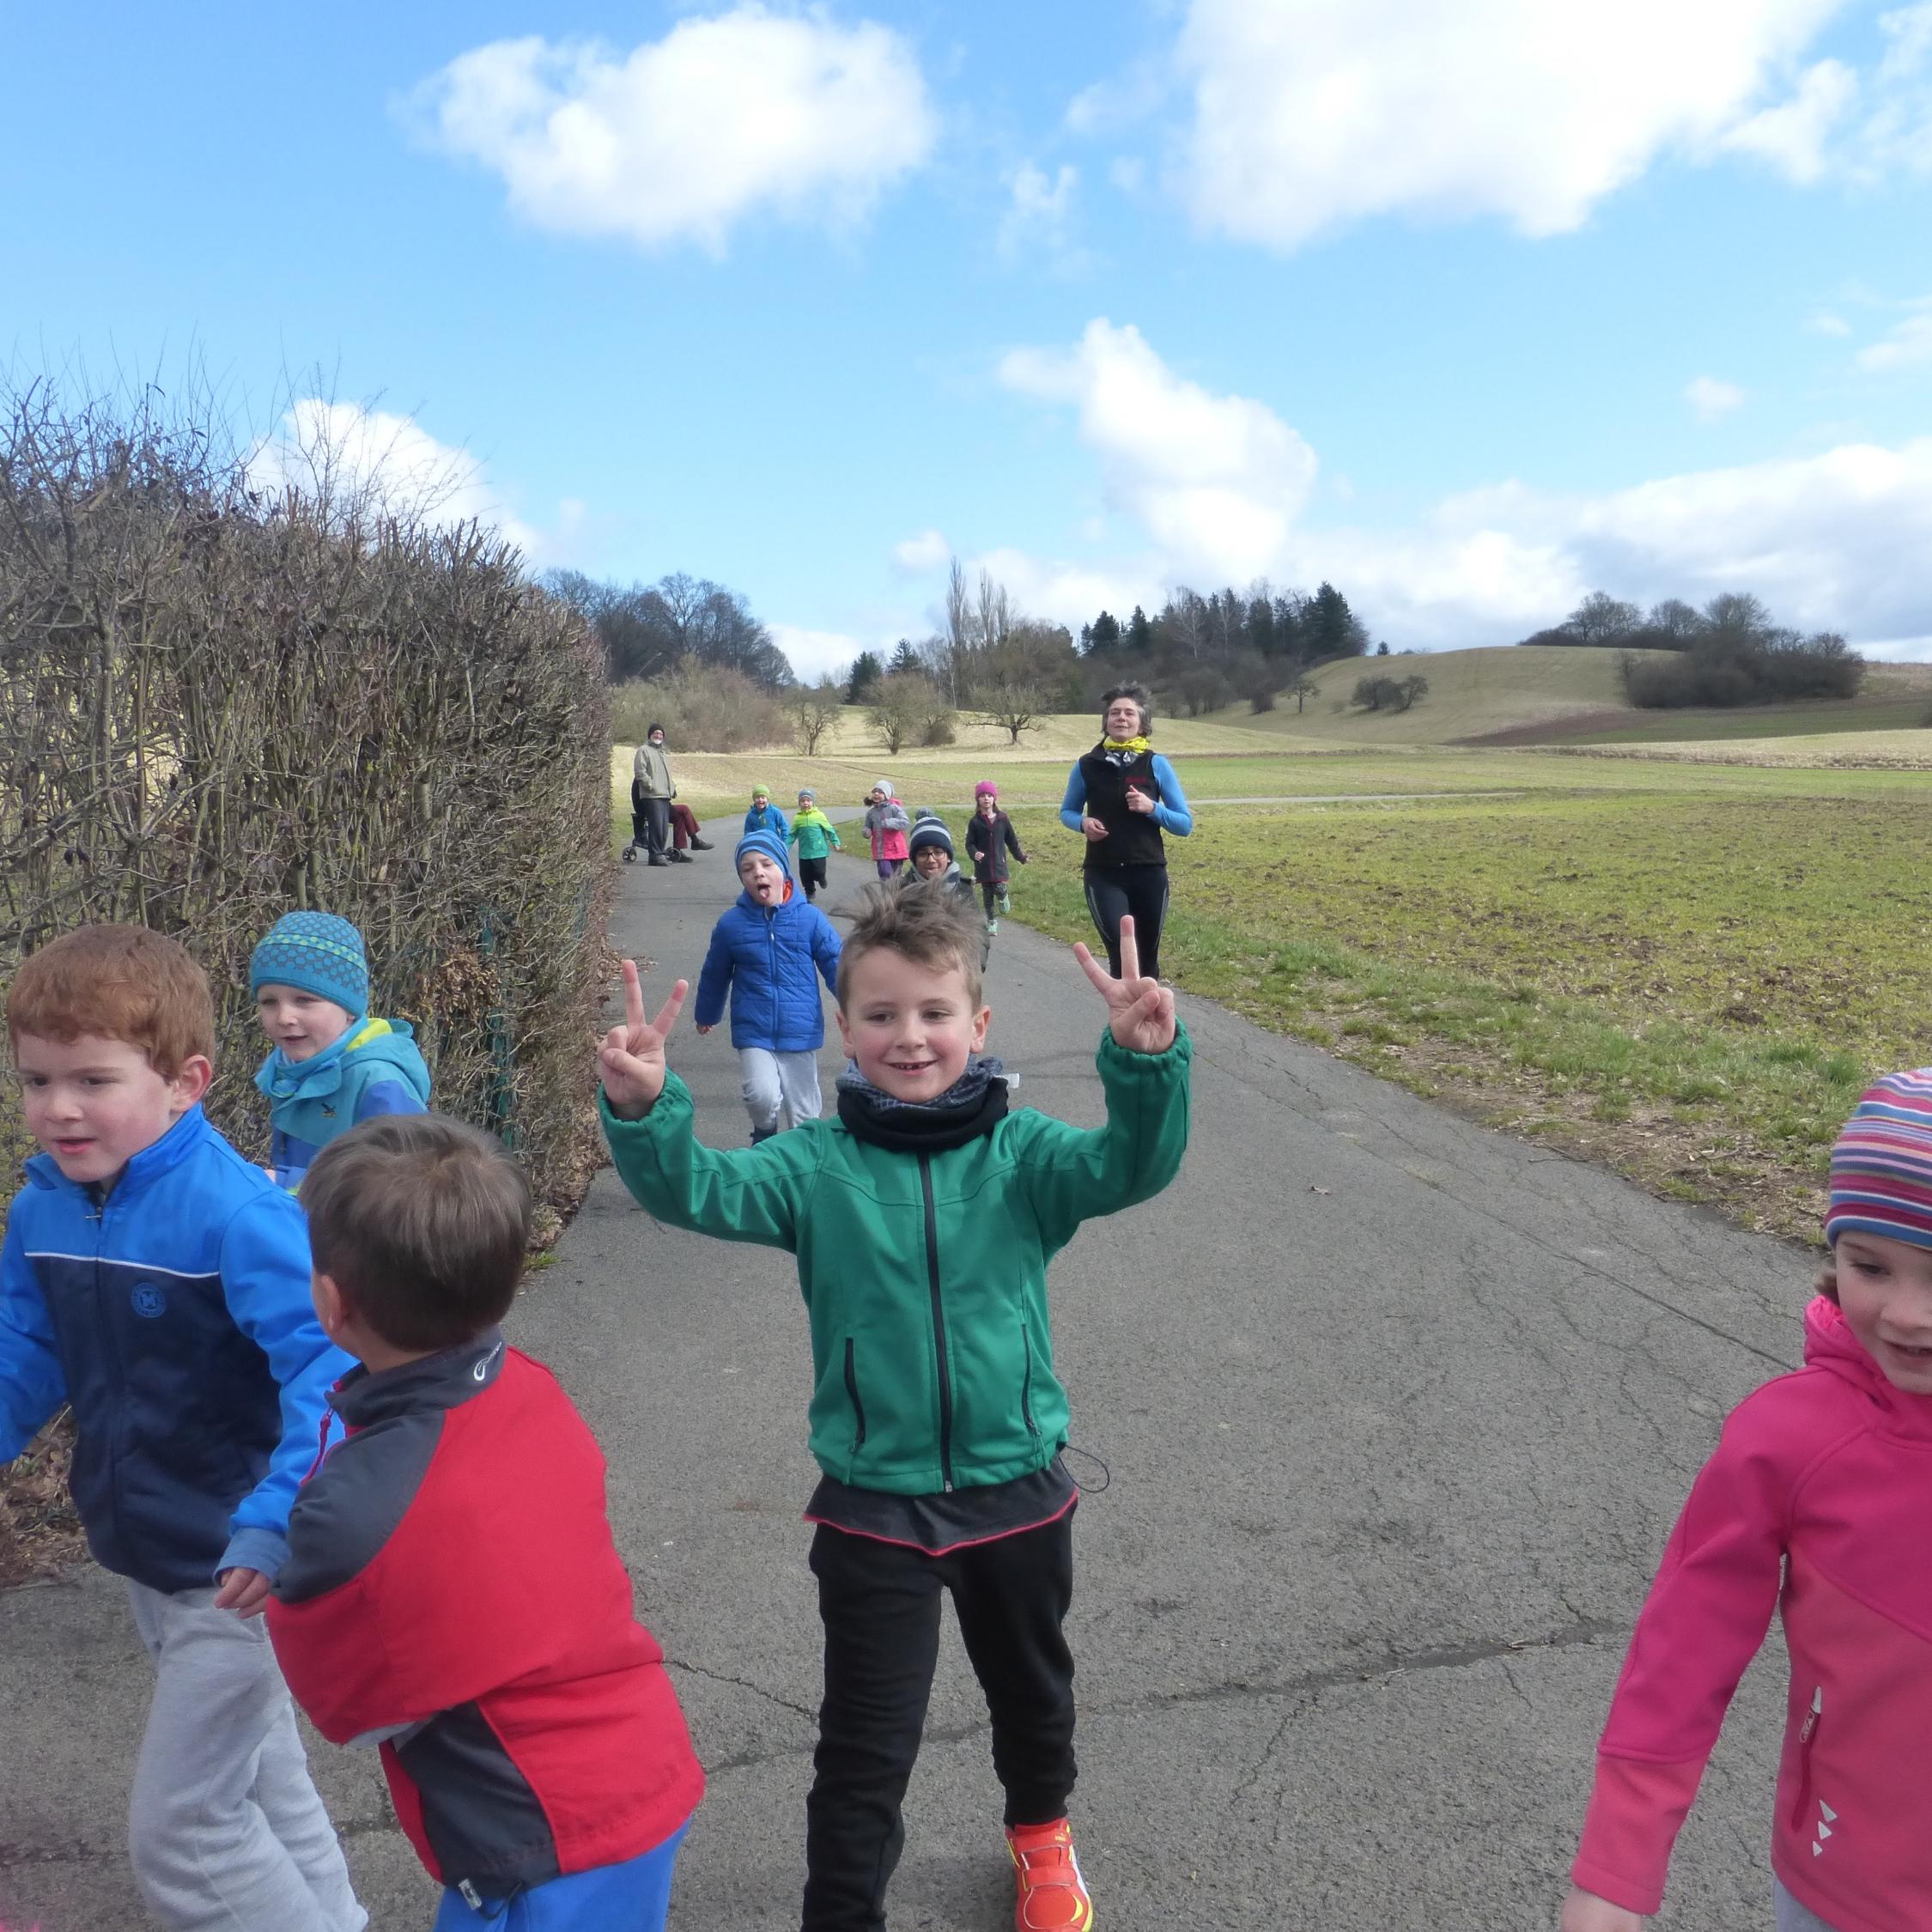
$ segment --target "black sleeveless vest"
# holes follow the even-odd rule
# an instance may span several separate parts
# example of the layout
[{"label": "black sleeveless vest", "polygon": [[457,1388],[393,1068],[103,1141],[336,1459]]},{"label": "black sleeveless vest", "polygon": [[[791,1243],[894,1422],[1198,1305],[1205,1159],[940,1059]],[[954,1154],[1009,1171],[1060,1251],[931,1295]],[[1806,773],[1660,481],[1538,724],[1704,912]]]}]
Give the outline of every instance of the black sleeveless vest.
[{"label": "black sleeveless vest", "polygon": [[1153,816],[1132,811],[1126,802],[1129,784],[1160,800],[1162,790],[1154,774],[1152,752],[1144,751],[1118,764],[1098,744],[1078,761],[1086,787],[1085,813],[1107,825],[1109,836],[1087,845],[1084,864],[1088,869],[1110,869],[1125,866],[1165,865],[1164,843]]}]

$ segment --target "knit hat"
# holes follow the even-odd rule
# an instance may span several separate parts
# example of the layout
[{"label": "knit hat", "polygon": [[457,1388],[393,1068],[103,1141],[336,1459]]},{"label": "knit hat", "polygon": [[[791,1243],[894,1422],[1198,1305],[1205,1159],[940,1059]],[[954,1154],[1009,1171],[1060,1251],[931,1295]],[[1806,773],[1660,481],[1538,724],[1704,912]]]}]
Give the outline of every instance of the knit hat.
[{"label": "knit hat", "polygon": [[936,814],[929,811],[921,811],[912,828],[908,841],[908,856],[915,858],[922,848],[935,846],[942,848],[951,860],[955,855],[951,834],[945,823]]},{"label": "knit hat", "polygon": [[876,782],[873,789],[883,793],[887,799],[893,799],[896,795],[892,781],[883,778]]},{"label": "knit hat", "polygon": [[292,912],[279,919],[254,950],[250,961],[249,986],[252,996],[265,984],[284,985],[332,1001],[359,1018],[368,1011],[369,984],[364,943],[359,930],[345,918],[319,912]]},{"label": "knit hat", "polygon": [[1833,1147],[1829,1172],[1829,1202],[1825,1227],[1826,1242],[1832,1245],[1844,1232],[1862,1233],[1932,1249],[1932,1067],[1890,1073],[1866,1091]]},{"label": "knit hat", "polygon": [[816,803],[816,795],[811,787],[801,787],[799,791],[797,796],[801,802],[809,800]]},{"label": "knit hat", "polygon": [[990,781],[982,781],[975,785],[974,795],[976,801],[981,797],[998,797],[998,788],[996,784]]},{"label": "knit hat", "polygon": [[773,830],[759,829],[745,835],[739,841],[734,853],[734,869],[740,866],[747,854],[755,853],[772,860],[779,866],[788,878],[791,875],[788,860],[787,841]]},{"label": "knit hat", "polygon": [[769,787],[761,783],[753,787],[751,794],[754,799],[761,797],[769,798],[770,794]]}]

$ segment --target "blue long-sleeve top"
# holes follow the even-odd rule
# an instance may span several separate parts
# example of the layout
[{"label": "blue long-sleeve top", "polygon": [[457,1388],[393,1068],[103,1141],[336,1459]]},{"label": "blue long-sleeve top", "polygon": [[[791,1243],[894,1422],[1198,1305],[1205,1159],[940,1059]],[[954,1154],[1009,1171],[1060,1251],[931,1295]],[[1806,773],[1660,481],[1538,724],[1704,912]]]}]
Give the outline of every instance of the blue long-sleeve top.
[{"label": "blue long-sleeve top", "polygon": [[773,831],[781,842],[789,842],[790,825],[786,815],[776,805],[769,804],[762,810],[755,806],[748,810],[744,823],[744,830],[746,835],[760,830]]},{"label": "blue long-sleeve top", "polygon": [[306,1220],[299,1204],[230,1146],[196,1107],[131,1161],[107,1195],[64,1177],[49,1155],[27,1163],[27,1186],[12,1204],[0,1258],[0,1463],[16,1456],[64,1400],[72,1403],[78,1429],[70,1486],[94,1555],[106,1567],[166,1593],[208,1586],[219,1571],[242,1566],[274,1576],[286,1555],[286,1524],[296,1487],[319,1453],[328,1387],[355,1365],[322,1332],[310,1298],[311,1261]]},{"label": "blue long-sleeve top", "polygon": [[[1151,760],[1153,775],[1162,793],[1151,816],[1154,823],[1163,834],[1181,837],[1190,835],[1194,826],[1193,814],[1173,766],[1163,756],[1154,754]],[[1059,815],[1064,825],[1074,832],[1083,831],[1087,786],[1080,762],[1074,762]]]}]

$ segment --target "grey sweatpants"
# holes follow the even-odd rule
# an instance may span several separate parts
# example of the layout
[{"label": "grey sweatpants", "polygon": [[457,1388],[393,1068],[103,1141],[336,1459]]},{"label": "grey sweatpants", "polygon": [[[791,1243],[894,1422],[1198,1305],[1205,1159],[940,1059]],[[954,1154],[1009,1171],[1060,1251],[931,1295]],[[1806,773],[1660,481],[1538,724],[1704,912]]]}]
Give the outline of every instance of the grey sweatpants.
[{"label": "grey sweatpants", "polygon": [[741,1092],[750,1115],[754,1137],[762,1138],[820,1115],[823,1107],[816,1051],[778,1053],[760,1047],[740,1048]]},{"label": "grey sweatpants", "polygon": [[1834,1929],[1793,1897],[1783,1885],[1773,1879],[1776,1932],[1834,1932]]},{"label": "grey sweatpants", "polygon": [[269,1643],[264,1621],[213,1608],[214,1589],[167,1594],[129,1582],[137,1630],[157,1670],[155,1690],[133,1781],[129,1821],[130,1851],[137,1882],[152,1914],[172,1932],[359,1932],[368,1919],[355,1899],[337,1838],[310,1777],[291,1699]]}]

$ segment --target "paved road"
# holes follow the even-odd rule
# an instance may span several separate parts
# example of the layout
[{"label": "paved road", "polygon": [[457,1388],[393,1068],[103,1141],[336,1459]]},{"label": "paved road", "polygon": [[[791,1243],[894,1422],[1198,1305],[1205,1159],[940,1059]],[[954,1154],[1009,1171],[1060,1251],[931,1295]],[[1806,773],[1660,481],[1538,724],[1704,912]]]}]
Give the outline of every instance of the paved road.
[{"label": "paved road", "polygon": [[[1078,1442],[1112,1471],[1079,1510],[1073,1637],[1081,1676],[1081,1854],[1109,1932],[1164,1932],[1194,1924],[1250,1932],[1511,1932],[1552,1926],[1607,1693],[1661,1540],[1725,1407],[1797,1356],[1808,1260],[1534,1146],[1493,1135],[1196,1000],[1182,1002],[1198,1047],[1195,1133],[1182,1178],[1161,1200],[1084,1231],[1055,1268],[1055,1328]],[[803,1524],[806,1325],[786,1259],[655,1228],[606,1174],[513,1322],[515,1339],[556,1366],[606,1445],[615,1522],[647,1619],[666,1645],[712,1783],[683,1862],[673,1923],[689,1932],[787,1932],[793,1926],[819,1648]],[[76,1932],[139,1926],[119,1856],[120,1809],[145,1679],[112,1584],[86,1571],[70,1583],[0,1600],[0,1919]],[[1000,1932],[1011,1912],[983,1712],[956,1640],[948,1637],[893,1902],[896,1928]],[[1761,1665],[1748,1680],[1680,1853],[1669,1923],[1743,1932],[1768,1924],[1765,1865],[1777,1684]],[[993,953],[994,1045],[1023,1075],[1018,1100],[1092,1121],[1097,1003],[1060,948],[1009,927]],[[729,884],[724,849],[683,868],[627,871],[618,942],[654,960],[651,987],[692,969]],[[429,1893],[390,1826],[371,1765],[319,1747],[316,1759],[380,1932],[426,1925]],[[709,1139],[735,1144],[745,1131],[728,1046],[686,1034],[677,1048]],[[834,870],[835,897],[866,871],[849,860]]]}]

